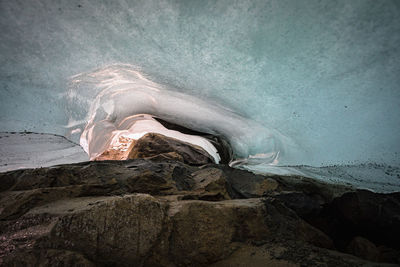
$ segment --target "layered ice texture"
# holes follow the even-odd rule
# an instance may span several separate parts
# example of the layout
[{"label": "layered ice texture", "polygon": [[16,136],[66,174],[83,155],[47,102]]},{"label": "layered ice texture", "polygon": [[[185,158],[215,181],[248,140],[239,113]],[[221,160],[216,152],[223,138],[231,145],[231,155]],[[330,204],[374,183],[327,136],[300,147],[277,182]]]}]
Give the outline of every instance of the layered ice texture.
[{"label": "layered ice texture", "polygon": [[[148,114],[200,131],[224,136],[233,146],[236,161],[231,164],[260,172],[271,171],[272,166],[310,165],[315,167],[339,165],[350,172],[346,179],[360,180],[357,185],[371,188],[371,183],[383,182],[398,187],[400,182],[397,174],[386,176],[377,175],[373,169],[385,170],[400,165],[400,4],[397,0],[309,1],[275,0],[265,1],[168,1],[151,0],[141,1],[96,1],[92,0],[72,1],[39,0],[35,1],[0,1],[0,131],[30,131],[60,134],[73,141],[80,142],[89,154],[99,152],[119,130],[128,130],[120,125],[127,117]],[[322,168],[317,172],[302,168],[279,167],[281,172],[301,171],[322,179],[339,175],[338,168],[329,169],[331,176]],[[349,171],[349,164],[355,164],[365,171]]]},{"label": "layered ice texture", "polygon": [[[80,143],[92,160],[110,147],[114,147],[121,136],[126,138],[137,139],[149,132],[155,132],[200,146],[206,150],[218,164],[220,158],[214,146],[203,137],[184,134],[177,131],[168,130],[151,116],[197,131],[223,137],[231,144],[234,154],[234,164],[244,163],[249,164],[278,164],[282,155],[287,154],[287,158],[296,153],[296,146],[291,140],[278,132],[240,115],[210,100],[205,101],[185,93],[178,92],[169,86],[156,83],[150,80],[132,66],[119,64],[99,69],[92,72],[75,75],[72,79],[68,93],[69,113],[70,117],[68,126],[71,139],[75,139],[74,135],[80,136]],[[88,111],[84,115],[76,114],[75,110],[82,110],[82,107],[88,107]],[[80,91],[91,92],[88,96],[80,95]]]}]

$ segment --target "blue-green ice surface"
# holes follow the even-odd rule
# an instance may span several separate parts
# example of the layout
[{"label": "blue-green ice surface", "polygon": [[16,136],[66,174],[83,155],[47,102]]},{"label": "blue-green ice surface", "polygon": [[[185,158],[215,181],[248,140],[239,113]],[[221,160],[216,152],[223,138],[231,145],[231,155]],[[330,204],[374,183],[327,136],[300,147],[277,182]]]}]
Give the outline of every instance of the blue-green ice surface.
[{"label": "blue-green ice surface", "polygon": [[60,134],[78,142],[88,122],[108,121],[115,123],[134,113],[146,113],[159,116],[196,129],[225,136],[232,143],[236,158],[242,166],[259,170],[272,165],[309,165],[314,167],[368,163],[400,166],[400,1],[396,0],[313,0],[297,1],[293,0],[185,1],[154,0],[134,1],[123,0],[103,1],[88,0],[72,1],[39,0],[35,1],[0,1],[0,131],[30,131]]}]

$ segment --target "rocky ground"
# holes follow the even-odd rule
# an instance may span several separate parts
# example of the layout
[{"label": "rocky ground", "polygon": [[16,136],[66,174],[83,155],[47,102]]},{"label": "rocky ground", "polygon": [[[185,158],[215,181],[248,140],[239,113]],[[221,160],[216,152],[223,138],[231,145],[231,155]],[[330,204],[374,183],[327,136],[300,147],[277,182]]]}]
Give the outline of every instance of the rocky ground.
[{"label": "rocky ground", "polygon": [[327,184],[299,176],[256,175],[246,171],[206,162],[197,163],[192,161],[195,151],[184,148],[171,151],[167,149],[158,155],[145,152],[147,148],[143,146],[139,152],[135,152],[140,158],[122,161],[93,161],[45,168],[18,170],[0,174],[0,265],[9,266],[397,266],[400,262],[400,193],[380,194],[338,185]]}]

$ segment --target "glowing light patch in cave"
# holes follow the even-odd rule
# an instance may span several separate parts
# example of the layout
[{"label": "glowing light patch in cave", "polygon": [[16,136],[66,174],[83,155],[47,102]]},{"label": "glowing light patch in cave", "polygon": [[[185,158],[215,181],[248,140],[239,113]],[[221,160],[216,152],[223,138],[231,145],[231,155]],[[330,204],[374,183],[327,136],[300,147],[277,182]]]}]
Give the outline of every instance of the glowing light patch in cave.
[{"label": "glowing light patch in cave", "polygon": [[134,140],[138,140],[136,139],[130,138],[124,135],[116,135],[111,142],[110,147],[110,149],[116,150],[124,152],[128,151],[128,149],[134,141]]}]

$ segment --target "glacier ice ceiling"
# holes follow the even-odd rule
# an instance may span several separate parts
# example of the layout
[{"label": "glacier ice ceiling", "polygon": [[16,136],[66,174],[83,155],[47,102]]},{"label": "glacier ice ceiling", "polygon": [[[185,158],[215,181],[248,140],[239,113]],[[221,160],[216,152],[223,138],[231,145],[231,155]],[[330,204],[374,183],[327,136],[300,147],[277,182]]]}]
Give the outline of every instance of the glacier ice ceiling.
[{"label": "glacier ice ceiling", "polygon": [[125,0],[105,1],[84,0],[78,1],[39,0],[35,1],[0,1],[0,54],[0,131],[33,131],[59,134],[88,147],[88,136],[96,132],[104,134],[129,116],[141,113],[156,115],[197,130],[223,135],[229,139],[238,158],[260,159],[269,164],[322,166],[336,164],[373,163],[400,166],[400,2],[396,0],[310,1],[279,0],[261,1],[129,1]]}]

